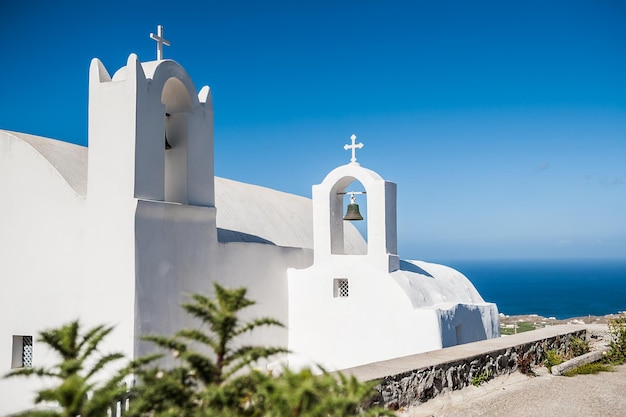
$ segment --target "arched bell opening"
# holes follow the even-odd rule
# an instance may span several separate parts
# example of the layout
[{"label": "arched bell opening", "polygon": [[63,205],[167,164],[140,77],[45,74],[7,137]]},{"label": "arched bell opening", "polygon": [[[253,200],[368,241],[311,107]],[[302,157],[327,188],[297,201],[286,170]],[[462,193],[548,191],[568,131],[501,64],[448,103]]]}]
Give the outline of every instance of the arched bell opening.
[{"label": "arched bell opening", "polygon": [[179,79],[171,77],[164,84],[160,100],[165,107],[164,119],[165,117],[164,130],[165,167],[164,196],[165,201],[176,202],[188,204],[187,177],[187,164],[188,119],[192,109],[192,102],[186,87]]},{"label": "arched bell opening", "polygon": [[331,217],[330,221],[331,229],[331,253],[345,255],[367,255],[367,245],[364,249],[354,246],[351,241],[354,237],[355,232],[360,233],[364,240],[368,242],[367,193],[362,183],[353,177],[346,177],[339,181],[331,191]]}]

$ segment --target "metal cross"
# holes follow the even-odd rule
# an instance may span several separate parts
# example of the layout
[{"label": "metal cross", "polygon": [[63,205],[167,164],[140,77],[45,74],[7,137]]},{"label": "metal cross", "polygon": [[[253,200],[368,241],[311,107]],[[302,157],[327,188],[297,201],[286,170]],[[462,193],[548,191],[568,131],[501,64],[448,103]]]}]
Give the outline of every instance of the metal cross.
[{"label": "metal cross", "polygon": [[357,147],[359,149],[363,148],[363,143],[359,143],[357,144],[355,143],[357,136],[353,133],[350,138],[352,142],[352,145],[344,145],[344,149],[347,150],[351,149],[352,151],[352,156],[351,161],[352,163],[356,163],[356,151]]},{"label": "metal cross", "polygon": [[150,33],[150,38],[156,41],[157,43],[157,60],[163,60],[163,45],[169,46],[171,45],[170,41],[166,40],[163,36],[163,27],[162,25],[158,25],[157,31],[157,35]]}]

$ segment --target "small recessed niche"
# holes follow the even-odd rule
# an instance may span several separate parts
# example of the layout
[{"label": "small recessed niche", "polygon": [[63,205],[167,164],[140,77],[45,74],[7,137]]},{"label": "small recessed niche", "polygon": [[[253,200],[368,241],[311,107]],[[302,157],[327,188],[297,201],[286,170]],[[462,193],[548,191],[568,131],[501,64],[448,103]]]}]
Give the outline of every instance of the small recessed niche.
[{"label": "small recessed niche", "polygon": [[12,357],[11,368],[32,368],[33,354],[33,336],[15,335],[14,334],[12,342]]},{"label": "small recessed niche", "polygon": [[335,278],[333,282],[333,294],[335,298],[344,298],[349,296],[349,284],[348,279],[344,278]]}]

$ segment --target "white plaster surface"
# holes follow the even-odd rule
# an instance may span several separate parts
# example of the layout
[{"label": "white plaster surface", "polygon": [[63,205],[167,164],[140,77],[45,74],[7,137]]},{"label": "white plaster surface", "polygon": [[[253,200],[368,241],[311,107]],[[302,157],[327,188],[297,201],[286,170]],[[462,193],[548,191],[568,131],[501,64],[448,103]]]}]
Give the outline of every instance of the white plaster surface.
[{"label": "white plaster surface", "polygon": [[409,298],[414,308],[427,307],[448,303],[464,303],[469,304],[484,303],[484,301],[471,282],[461,273],[447,266],[419,261],[400,261],[401,269],[390,274],[401,287]]},{"label": "white plaster surface", "polygon": [[[313,230],[312,219],[313,215],[311,199],[262,187],[217,177],[215,177],[217,216],[217,227],[224,230],[217,235],[223,237],[224,241],[252,241],[255,236],[263,239],[268,243],[288,247],[313,248]],[[366,243],[358,231],[351,223],[346,226],[347,246],[349,251],[366,251]],[[226,231],[240,232],[237,237]]]},{"label": "white plaster surface", "polygon": [[0,130],[0,135],[4,136],[5,140],[9,141],[11,136],[28,144],[56,170],[78,195],[85,196],[87,189],[87,148],[69,143],[30,134]]},{"label": "white plaster surface", "polygon": [[[211,293],[214,280],[228,287],[246,287],[255,304],[244,317],[270,316],[288,324],[288,328],[265,330],[243,341],[291,348],[296,353],[289,358],[291,364],[321,363],[331,370],[440,348],[448,345],[498,335],[496,306],[485,303],[465,276],[449,268],[417,261],[400,262],[397,254],[396,185],[355,163],[336,168],[312,191],[314,200],[213,176],[213,108],[210,88],[197,90],[183,67],[170,59],[141,63],[133,53],[112,78],[100,60],[91,61],[89,80],[89,148],[26,134],[0,130],[0,315],[0,375],[10,371],[13,335],[32,335],[79,318],[85,328],[103,323],[116,326],[102,350],[120,351],[130,358],[150,352],[152,346],[139,341],[142,335],[153,333],[170,335],[178,329],[198,325],[178,307],[193,292]],[[353,225],[343,220],[343,191],[357,179],[367,190],[368,245]],[[0,379],[0,416],[28,408],[38,384],[29,380]],[[56,360],[41,344],[34,342],[33,366],[45,366]],[[349,298],[334,297],[333,279],[349,279]],[[165,151],[166,136],[173,149]]]},{"label": "white plaster surface", "polygon": [[[172,334],[175,330],[196,325],[178,306],[193,292],[211,293],[213,280],[230,287],[245,286],[257,304],[246,312],[246,317],[267,316],[288,322],[287,269],[312,265],[312,204],[310,199],[213,176],[213,118],[210,90],[203,87],[197,97],[189,91],[193,85],[182,68],[172,61],[141,65],[133,54],[113,82],[101,62],[93,60],[90,71],[89,148],[21,133],[0,130],[0,231],[0,276],[2,280],[0,340],[0,374],[10,371],[13,335],[32,335],[79,318],[85,327],[106,323],[116,327],[103,347],[104,351],[120,351],[130,358],[149,352],[153,347],[138,341],[142,334]],[[29,407],[38,384],[32,381],[0,379],[0,416]],[[257,334],[246,341],[286,347],[287,329],[274,329]],[[55,360],[40,343],[34,342],[34,366],[43,366]],[[347,231],[349,247],[363,248],[366,243],[354,227]],[[163,132],[167,133],[173,149],[165,153]],[[156,77],[149,84],[145,77]]]},{"label": "white plaster surface", "polygon": [[[384,180],[376,173],[354,162],[339,167],[329,173],[321,184],[313,186],[314,228],[314,263],[309,269],[289,269],[289,365],[295,367],[318,365],[330,370],[342,369],[369,363],[499,336],[499,319],[496,304],[486,303],[466,277],[452,268],[420,261],[400,261],[397,255],[396,184]],[[353,181],[359,181],[366,191],[368,212],[367,219],[368,240],[367,251],[353,255],[343,247],[343,233],[348,222],[342,220],[344,194]],[[336,280],[348,280],[348,294],[338,294]]]},{"label": "white plaster surface", "polygon": [[[60,173],[30,143],[19,138],[14,134],[2,131],[0,135],[0,278],[2,287],[0,297],[0,375],[9,372],[13,335],[36,335],[43,325],[58,324],[79,316],[81,284],[76,278],[85,274],[85,264],[79,260],[85,257],[85,202]],[[0,379],[0,415],[19,410],[19,406],[32,401],[31,390],[34,386],[25,380],[11,380]],[[34,364],[40,364],[46,354],[35,341]],[[28,137],[33,142],[38,142],[37,138]]]},{"label": "white plaster surface", "polygon": [[[431,263],[411,261],[410,265],[420,263],[424,272],[409,267],[390,273],[369,266],[355,256],[345,255],[333,257],[332,261],[306,269],[289,271],[289,348],[293,353],[289,358],[290,366],[321,365],[327,369],[341,369],[490,338],[499,337],[499,321],[497,307],[491,303],[485,303],[467,278],[454,269]],[[333,281],[336,277],[349,280],[349,296],[344,298],[333,296]],[[401,266],[409,264],[402,261]]]}]

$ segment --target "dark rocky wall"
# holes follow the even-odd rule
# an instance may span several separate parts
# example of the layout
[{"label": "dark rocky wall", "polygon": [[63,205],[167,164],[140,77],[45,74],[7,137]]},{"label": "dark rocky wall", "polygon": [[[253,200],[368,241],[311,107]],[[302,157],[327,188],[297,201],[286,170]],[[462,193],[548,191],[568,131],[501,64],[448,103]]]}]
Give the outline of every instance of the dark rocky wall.
[{"label": "dark rocky wall", "polygon": [[490,378],[515,372],[532,373],[532,368],[543,363],[546,350],[556,350],[565,356],[570,353],[571,339],[575,337],[585,339],[587,330],[578,330],[570,333],[515,346],[500,350],[490,351],[479,355],[463,358],[433,366],[414,370],[383,378],[377,388],[378,394],[371,405],[381,405],[395,410],[425,402],[443,393],[464,388],[469,385],[478,378]]}]

